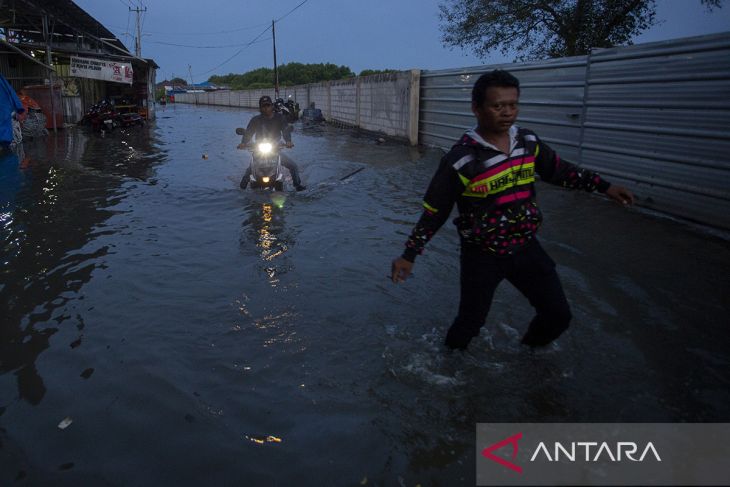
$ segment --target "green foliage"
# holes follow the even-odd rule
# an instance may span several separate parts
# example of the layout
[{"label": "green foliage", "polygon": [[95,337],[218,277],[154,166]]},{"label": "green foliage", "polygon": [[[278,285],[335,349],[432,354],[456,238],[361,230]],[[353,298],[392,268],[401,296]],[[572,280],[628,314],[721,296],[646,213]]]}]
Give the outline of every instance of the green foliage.
[{"label": "green foliage", "polygon": [[170,85],[178,86],[183,85],[181,86],[185,86],[189,83],[182,78],[176,77],[171,80],[170,81]]},{"label": "green foliage", "polygon": [[[500,49],[503,54],[517,53],[516,60],[527,60],[590,54],[591,48],[603,48],[629,44],[634,37],[659,22],[656,18],[656,0],[444,0],[440,7],[442,42],[449,47],[471,48],[478,56],[485,57],[493,50]],[[709,10],[721,7],[724,0],[698,0]]]},{"label": "green foliage", "polygon": [[369,69],[365,69],[360,72],[358,76],[367,76],[376,74],[380,74],[393,73],[398,72],[398,70],[391,69],[377,70]]},{"label": "green foliage", "polygon": [[[338,66],[330,63],[310,64],[297,63],[293,62],[279,66],[279,86],[288,86],[311,83],[329,80],[335,80],[356,76],[348,66]],[[274,86],[274,69],[262,67],[242,74],[214,75],[207,80],[214,84],[227,86],[233,89],[244,89],[269,88]]]}]

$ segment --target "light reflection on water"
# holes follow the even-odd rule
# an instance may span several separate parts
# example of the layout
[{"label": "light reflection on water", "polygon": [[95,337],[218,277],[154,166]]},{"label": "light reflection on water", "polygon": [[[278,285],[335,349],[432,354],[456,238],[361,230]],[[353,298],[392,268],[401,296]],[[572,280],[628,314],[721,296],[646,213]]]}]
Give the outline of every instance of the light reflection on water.
[{"label": "light reflection on water", "polygon": [[[546,218],[541,240],[557,262],[575,317],[571,331],[555,345],[532,354],[517,343],[531,315],[525,300],[506,284],[498,290],[488,324],[467,354],[443,352],[440,342],[458,303],[457,240],[452,226],[447,223],[418,261],[415,278],[396,288],[384,277],[418,216],[421,197],[441,154],[392,144],[378,145],[368,136],[327,128],[295,131],[293,157],[300,166],[307,192],[274,194],[237,189],[246,162],[232,128],[246,124],[250,111],[179,106],[167,108],[153,126],[102,138],[74,130],[26,145],[24,154],[2,157],[0,180],[2,192],[0,392],[0,484],[9,484],[23,471],[31,485],[75,481],[82,484],[318,484],[326,477],[338,484],[355,484],[366,478],[372,483],[474,485],[474,424],[479,421],[727,421],[728,377],[726,280],[730,259],[726,243],[639,213],[622,211],[597,198],[540,187]],[[75,420],[61,435],[52,429],[67,415]]]}]

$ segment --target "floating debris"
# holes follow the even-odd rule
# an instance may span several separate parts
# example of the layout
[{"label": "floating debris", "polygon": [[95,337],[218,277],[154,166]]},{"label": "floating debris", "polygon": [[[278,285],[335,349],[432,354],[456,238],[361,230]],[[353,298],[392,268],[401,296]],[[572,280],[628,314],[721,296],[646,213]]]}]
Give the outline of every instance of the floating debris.
[{"label": "floating debris", "polygon": [[274,443],[281,443],[282,439],[278,437],[270,435],[266,436],[253,436],[245,435],[244,437],[248,440],[252,442],[257,444]]},{"label": "floating debris", "polygon": [[65,429],[73,423],[73,421],[71,417],[66,417],[58,424],[58,428],[63,430]]},{"label": "floating debris", "polygon": [[365,166],[364,166],[362,167],[361,167],[341,178],[340,180],[343,181],[356,174],[360,172],[365,169]]}]

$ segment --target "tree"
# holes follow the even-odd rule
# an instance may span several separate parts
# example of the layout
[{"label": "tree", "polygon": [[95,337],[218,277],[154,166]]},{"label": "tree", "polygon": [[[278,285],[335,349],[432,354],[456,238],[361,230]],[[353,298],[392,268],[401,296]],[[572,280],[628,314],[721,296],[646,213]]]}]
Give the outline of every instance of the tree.
[{"label": "tree", "polygon": [[[497,47],[504,55],[516,50],[516,60],[526,60],[589,54],[591,48],[603,48],[632,43],[634,37],[650,27],[657,24],[655,0],[446,0],[440,6],[442,41],[448,47],[472,48],[478,56],[484,57]],[[723,0],[699,0],[709,10],[722,7]]]},{"label": "tree", "polygon": [[[329,80],[335,80],[356,76],[348,66],[339,66],[329,63],[310,64],[296,63],[287,63],[278,67],[280,86],[289,86]],[[230,74],[221,76],[215,75],[208,78],[211,83],[228,86],[234,89],[273,87],[274,83],[274,69],[261,67],[242,74]]]},{"label": "tree", "polygon": [[181,86],[179,85],[185,86],[188,84],[184,79],[177,77],[176,77],[171,80],[170,79],[170,84],[174,86]]},{"label": "tree", "polygon": [[377,74],[382,74],[393,73],[398,72],[398,70],[390,69],[377,70],[371,69],[365,69],[360,72],[358,76],[367,76]]}]

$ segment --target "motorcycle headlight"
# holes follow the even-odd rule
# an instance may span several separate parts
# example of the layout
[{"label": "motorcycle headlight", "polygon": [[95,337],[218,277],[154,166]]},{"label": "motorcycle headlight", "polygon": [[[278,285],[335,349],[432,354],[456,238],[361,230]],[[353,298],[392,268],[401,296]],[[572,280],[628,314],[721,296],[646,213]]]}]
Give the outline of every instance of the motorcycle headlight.
[{"label": "motorcycle headlight", "polygon": [[267,142],[263,143],[259,143],[257,147],[258,151],[262,154],[267,154],[271,153],[272,149],[272,144]]},{"label": "motorcycle headlight", "polygon": [[270,179],[268,176],[266,176],[262,178],[263,183],[268,183]]}]

